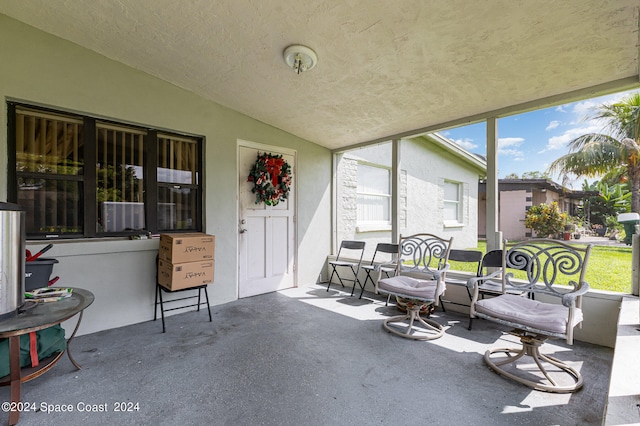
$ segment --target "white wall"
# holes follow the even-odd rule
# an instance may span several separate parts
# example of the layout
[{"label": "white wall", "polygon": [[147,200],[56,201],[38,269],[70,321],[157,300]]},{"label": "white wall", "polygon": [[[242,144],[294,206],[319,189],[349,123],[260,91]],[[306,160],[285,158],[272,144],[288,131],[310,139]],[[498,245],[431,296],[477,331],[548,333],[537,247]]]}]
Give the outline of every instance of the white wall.
[{"label": "white wall", "polygon": [[[237,191],[238,179],[236,143],[240,139],[297,150],[298,256],[298,283],[315,283],[330,250],[330,203],[331,157],[329,150],[204,99],[190,92],[4,16],[0,15],[0,92],[1,97],[0,128],[7,129],[6,99],[17,100],[139,124],[206,136],[204,185],[205,231],[216,236],[216,260],[215,283],[209,287],[211,304],[219,304],[237,299]],[[104,239],[90,241],[54,242],[55,247],[46,255],[60,260],[53,273],[60,276],[59,285],[83,287],[95,293],[97,301],[86,311],[80,334],[153,319],[156,241],[132,241],[121,239]],[[7,130],[0,132],[0,199],[7,200]],[[32,249],[42,248],[45,242],[32,243]]]},{"label": "white wall", "polygon": [[[402,234],[411,234],[421,232],[427,232],[447,238],[454,237],[453,248],[476,248],[478,231],[477,224],[479,170],[435,145],[412,140],[403,140],[401,157],[402,167],[406,172],[406,225],[401,230]],[[444,205],[443,200],[442,184],[445,179],[464,183],[463,226],[457,227],[448,227],[444,225],[443,212]]]},{"label": "white wall", "polygon": [[[476,217],[478,209],[478,187],[479,171],[431,142],[419,140],[401,140],[400,207],[399,211],[400,233],[406,235],[423,232],[431,233],[447,238],[454,236],[454,248],[471,248],[477,246],[478,223]],[[367,242],[364,259],[369,260],[373,257],[376,244],[380,242],[391,243],[391,230],[371,229],[364,231],[357,223],[357,208],[356,197],[358,160],[387,167],[391,167],[391,144],[387,143],[361,149],[350,151],[339,156],[337,170],[338,177],[336,189],[337,203],[336,209],[337,237],[338,244],[341,240],[357,240]],[[442,186],[444,179],[463,183],[464,191],[463,226],[455,227],[445,227],[443,220],[443,199]]]}]

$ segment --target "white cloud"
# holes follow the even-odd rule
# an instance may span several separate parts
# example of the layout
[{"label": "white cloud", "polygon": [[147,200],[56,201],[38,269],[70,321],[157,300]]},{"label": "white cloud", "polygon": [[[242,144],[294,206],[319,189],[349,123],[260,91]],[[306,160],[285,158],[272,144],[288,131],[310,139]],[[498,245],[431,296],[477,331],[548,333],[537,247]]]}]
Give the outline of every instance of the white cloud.
[{"label": "white cloud", "polygon": [[510,137],[506,138],[498,138],[498,154],[505,156],[514,157],[514,160],[524,156],[524,153],[520,150],[515,148],[520,146],[525,140],[524,138],[520,137]]},{"label": "white cloud", "polygon": [[472,141],[474,140],[469,138],[463,138],[465,139],[460,139],[454,140],[454,142],[466,150],[472,150],[478,147],[478,145]]},{"label": "white cloud", "polygon": [[517,159],[524,156],[524,154],[521,150],[513,149],[499,149],[498,152],[499,155],[514,157],[514,159]]},{"label": "white cloud", "polygon": [[591,100],[579,102],[572,107],[572,112],[580,116],[580,118],[584,117],[593,113],[593,111],[602,103],[595,102]]},{"label": "white cloud", "polygon": [[555,111],[563,113],[567,112],[566,111],[563,105],[562,105],[555,107]]},{"label": "white cloud", "polygon": [[560,135],[549,138],[547,144],[544,149],[537,153],[541,153],[566,148],[569,141],[585,134],[599,132],[603,129],[599,125],[590,122],[582,126],[569,129]]},{"label": "white cloud", "polygon": [[498,140],[498,144],[499,148],[503,148],[511,146],[519,146],[523,143],[525,139],[521,137],[508,137],[506,138],[499,138]]},{"label": "white cloud", "polygon": [[545,130],[548,131],[557,128],[560,124],[561,123],[557,120],[552,120],[546,128]]}]

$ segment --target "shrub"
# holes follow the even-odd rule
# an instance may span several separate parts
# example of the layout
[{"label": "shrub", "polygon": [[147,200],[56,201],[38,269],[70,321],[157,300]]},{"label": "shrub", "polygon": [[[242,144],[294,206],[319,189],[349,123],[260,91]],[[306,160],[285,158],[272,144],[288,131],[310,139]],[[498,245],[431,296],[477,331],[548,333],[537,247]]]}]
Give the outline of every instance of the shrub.
[{"label": "shrub", "polygon": [[561,233],[563,230],[567,217],[566,213],[560,213],[557,201],[550,204],[545,204],[543,203],[537,206],[533,206],[526,212],[525,219],[525,226],[534,230],[537,237],[547,237]]}]

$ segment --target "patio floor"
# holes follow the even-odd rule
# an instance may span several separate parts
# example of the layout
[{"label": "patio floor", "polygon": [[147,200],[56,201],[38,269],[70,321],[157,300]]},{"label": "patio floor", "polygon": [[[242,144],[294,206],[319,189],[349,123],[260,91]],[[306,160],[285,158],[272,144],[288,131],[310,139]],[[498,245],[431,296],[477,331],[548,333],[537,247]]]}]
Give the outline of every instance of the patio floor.
[{"label": "patio floor", "polygon": [[[543,346],[543,351],[570,362],[585,378],[584,388],[575,394],[551,394],[535,391],[491,373],[481,358],[487,348],[514,338],[499,331],[494,323],[476,320],[472,331],[467,330],[468,317],[438,310],[433,317],[448,329],[443,338],[429,342],[411,341],[391,335],[380,327],[383,317],[398,314],[394,306],[385,307],[383,298],[366,293],[362,300],[335,286],[328,292],[319,284],[240,300],[212,307],[213,323],[208,322],[207,312],[188,312],[167,318],[167,332],[163,334],[160,320],[78,337],[71,344],[72,354],[84,369],[77,371],[66,356],[48,373],[22,385],[22,401],[34,404],[38,411],[21,413],[20,425],[66,424],[73,425],[151,424],[156,425],[195,424],[230,425],[393,425],[402,423],[476,425],[601,425],[607,393],[613,349],[577,342],[571,348],[556,340]],[[42,409],[45,405],[70,405],[72,412],[52,413]],[[116,412],[117,404],[133,403],[131,412]],[[80,412],[84,404],[106,409],[102,412]],[[1,389],[3,402],[9,400],[9,388]],[[8,413],[1,413],[0,422],[7,422]]]}]

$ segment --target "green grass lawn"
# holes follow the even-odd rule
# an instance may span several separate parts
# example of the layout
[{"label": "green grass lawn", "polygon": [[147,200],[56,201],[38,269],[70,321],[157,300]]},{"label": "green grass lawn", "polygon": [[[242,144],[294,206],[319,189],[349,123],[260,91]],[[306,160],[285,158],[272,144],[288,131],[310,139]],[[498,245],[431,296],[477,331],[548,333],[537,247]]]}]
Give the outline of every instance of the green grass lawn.
[{"label": "green grass lawn", "polygon": [[[631,293],[631,247],[594,246],[591,252],[589,262],[587,266],[586,279],[592,289],[606,290],[625,293]],[[451,269],[476,273],[472,264],[451,261]],[[480,241],[476,249],[485,253],[486,251],[486,242]]]}]

